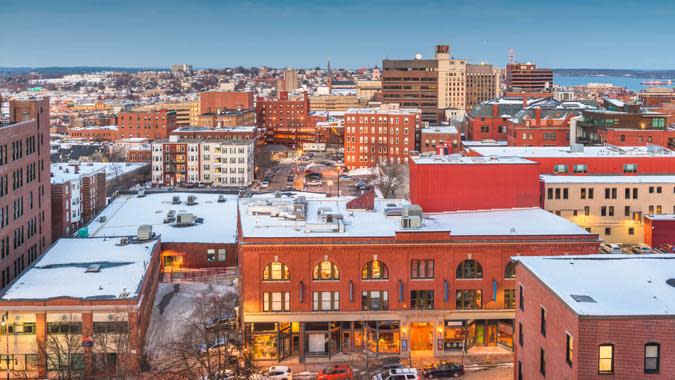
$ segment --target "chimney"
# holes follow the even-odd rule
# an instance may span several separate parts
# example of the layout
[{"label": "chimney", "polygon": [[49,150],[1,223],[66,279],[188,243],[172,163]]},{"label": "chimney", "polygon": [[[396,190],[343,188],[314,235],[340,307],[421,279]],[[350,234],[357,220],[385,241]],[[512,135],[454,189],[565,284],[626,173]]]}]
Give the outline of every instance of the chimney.
[{"label": "chimney", "polygon": [[536,127],[540,127],[541,125],[541,108],[537,106],[536,108],[535,106],[535,118],[536,122],[535,123]]},{"label": "chimney", "polygon": [[492,114],[493,118],[496,118],[500,116],[499,113],[499,108],[498,104],[492,104]]}]

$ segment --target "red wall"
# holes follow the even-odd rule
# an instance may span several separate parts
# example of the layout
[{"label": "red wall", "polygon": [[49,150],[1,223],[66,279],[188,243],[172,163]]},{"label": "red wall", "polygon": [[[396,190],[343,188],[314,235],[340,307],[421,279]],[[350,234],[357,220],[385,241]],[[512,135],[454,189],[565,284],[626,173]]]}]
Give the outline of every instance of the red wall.
[{"label": "red wall", "polygon": [[[675,131],[669,130],[646,129],[642,130],[628,129],[624,130],[620,129],[602,129],[598,131],[598,135],[603,143],[606,143],[619,146],[645,146],[650,143],[666,147],[669,147],[669,138],[675,138]],[[623,142],[620,136],[624,136]]]},{"label": "red wall", "polygon": [[425,212],[507,208],[520,207],[538,207],[540,191],[538,165],[534,163],[530,164],[416,164],[412,159],[409,166],[410,170],[410,197],[412,202],[420,205]]},{"label": "red wall", "polygon": [[651,247],[658,247],[664,244],[670,244],[675,245],[675,218],[668,220],[653,220],[647,217],[643,219],[645,223],[644,229],[645,239],[645,243]]}]

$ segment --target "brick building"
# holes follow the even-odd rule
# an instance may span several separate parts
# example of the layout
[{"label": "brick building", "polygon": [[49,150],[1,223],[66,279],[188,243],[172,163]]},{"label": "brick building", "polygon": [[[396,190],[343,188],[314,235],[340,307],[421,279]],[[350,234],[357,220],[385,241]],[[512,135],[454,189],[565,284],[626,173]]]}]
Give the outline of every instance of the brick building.
[{"label": "brick building", "polygon": [[245,337],[255,359],[283,359],[290,356],[304,361],[306,357],[364,350],[383,355],[407,356],[419,354],[440,358],[485,346],[499,346],[509,353],[513,342],[514,293],[515,285],[510,256],[541,254],[586,254],[598,251],[598,239],[574,224],[545,211],[533,208],[452,213],[422,214],[420,209],[400,200],[375,199],[372,192],[357,198],[322,199],[266,195],[240,200],[240,237],[239,256]]},{"label": "brick building", "polygon": [[507,127],[509,119],[525,107],[529,102],[516,98],[500,98],[475,105],[467,114],[467,140],[475,141],[482,140],[507,140]]},{"label": "brick building", "polygon": [[[8,288],[0,294],[0,308],[7,313],[7,320],[2,322],[10,327],[3,334],[7,340],[12,378],[50,378],[58,376],[58,371],[72,363],[69,373],[75,378],[92,378],[113,372],[115,367],[123,366],[130,372],[137,371],[144,348],[145,333],[148,326],[159,279],[160,257],[160,243],[156,240],[139,240],[135,235],[125,238],[127,243],[121,244],[121,238],[60,239],[20,277],[11,282]],[[55,343],[58,339],[61,343],[60,349]],[[65,351],[69,357],[64,359]]]},{"label": "brick building", "polygon": [[505,81],[507,86],[508,91],[529,93],[527,92],[548,92],[553,86],[553,70],[545,68],[537,68],[535,64],[529,63],[513,63],[507,64]]},{"label": "brick building", "polygon": [[458,131],[454,126],[436,125],[432,125],[425,128],[421,128],[420,133],[419,151],[422,153],[432,152],[436,153],[440,149],[442,154],[452,154],[458,152],[460,149],[461,139]]},{"label": "brick building", "polygon": [[132,138],[137,137],[147,138],[153,140],[155,139],[168,138],[169,134],[177,127],[176,120],[176,112],[164,109],[155,111],[133,111],[121,112],[118,116],[118,139]]},{"label": "brick building", "polygon": [[255,109],[220,109],[212,113],[204,113],[198,116],[198,120],[196,125],[210,127],[225,127],[246,126],[255,125]]},{"label": "brick building", "polygon": [[[50,189],[49,110],[49,99],[32,99],[9,99],[9,120],[7,124],[0,123],[0,269],[3,288],[41,255],[51,242],[51,201],[49,193]],[[0,109],[4,100],[0,97]]]},{"label": "brick building", "polygon": [[516,380],[546,379],[636,379],[641,378],[670,379],[675,371],[675,353],[672,348],[675,325],[674,281],[675,257],[659,255],[628,255],[603,255],[552,257],[517,257],[515,285],[519,288],[516,315],[514,376]]},{"label": "brick building", "polygon": [[347,169],[374,167],[379,163],[400,164],[407,164],[410,151],[417,150],[417,142],[421,127],[421,110],[415,109],[399,108],[397,104],[384,104],[377,108],[350,109],[345,113],[344,126],[344,159]]},{"label": "brick building", "polygon": [[472,64],[466,63],[466,101],[465,108],[468,110],[472,109],[475,105],[498,98],[501,93],[501,86],[499,69],[489,64]]},{"label": "brick building", "polygon": [[227,91],[208,91],[199,93],[199,110],[200,114],[216,113],[220,110],[232,110],[241,109],[245,110],[254,108],[254,94],[250,91],[243,92]]},{"label": "brick building", "polygon": [[81,139],[95,141],[113,141],[117,140],[118,132],[117,126],[90,126],[86,127],[80,127],[70,128],[67,130],[67,134],[70,139]]},{"label": "brick building", "polygon": [[309,117],[310,105],[309,97],[304,93],[301,99],[290,99],[287,92],[280,92],[278,99],[267,99],[259,97],[256,103],[256,122],[259,129],[265,131],[266,135],[265,139],[267,143],[287,145],[291,147],[302,146],[303,143],[310,142],[315,142],[315,136],[316,134],[314,120]]},{"label": "brick building", "polygon": [[[477,210],[528,207],[538,207],[540,190],[538,164],[533,161],[515,157],[483,157],[439,156],[420,155],[411,157],[409,165],[410,179],[410,199],[427,211],[432,212],[466,210]],[[500,194],[495,197],[495,191]]]},{"label": "brick building", "polygon": [[675,247],[675,211],[671,214],[651,215],[644,215],[644,242],[651,247],[657,248],[662,247],[665,243]]}]

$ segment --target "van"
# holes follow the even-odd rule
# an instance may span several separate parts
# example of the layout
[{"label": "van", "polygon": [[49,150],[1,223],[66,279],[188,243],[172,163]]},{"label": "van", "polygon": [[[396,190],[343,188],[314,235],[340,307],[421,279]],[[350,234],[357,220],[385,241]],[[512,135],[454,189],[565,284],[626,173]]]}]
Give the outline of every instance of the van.
[{"label": "van", "polygon": [[375,380],[419,380],[417,369],[413,368],[395,368],[375,374],[372,379]]}]

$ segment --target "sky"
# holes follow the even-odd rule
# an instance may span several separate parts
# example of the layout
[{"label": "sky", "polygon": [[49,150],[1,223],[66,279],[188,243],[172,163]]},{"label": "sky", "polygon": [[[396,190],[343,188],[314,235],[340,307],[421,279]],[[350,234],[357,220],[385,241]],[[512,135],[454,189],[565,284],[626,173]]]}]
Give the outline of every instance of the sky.
[{"label": "sky", "polygon": [[417,53],[431,58],[435,44],[449,44],[454,57],[467,59],[472,63],[487,62],[502,66],[506,64],[509,49],[514,49],[516,61],[532,61],[543,67],[570,68],[675,69],[675,0],[472,0],[468,1],[402,0],[244,0],[240,1],[214,0],[0,0],[0,67],[91,66],[136,67],[166,67],[174,63],[188,63],[200,68],[215,68],[240,66],[303,67],[325,66],[329,58],[333,67],[357,68],[367,66],[381,66],[382,58],[411,59]]}]

